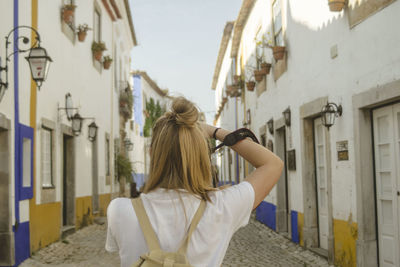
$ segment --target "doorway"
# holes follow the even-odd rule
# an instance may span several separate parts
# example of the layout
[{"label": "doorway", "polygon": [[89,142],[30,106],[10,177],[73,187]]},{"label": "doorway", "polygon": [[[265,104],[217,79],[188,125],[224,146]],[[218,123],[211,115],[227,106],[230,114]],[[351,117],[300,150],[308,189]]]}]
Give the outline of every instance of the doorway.
[{"label": "doorway", "polygon": [[277,129],[275,133],[276,154],[280,157],[283,162],[285,167],[278,182],[277,187],[277,208],[276,212],[277,226],[277,232],[286,233],[289,238],[290,222],[289,196],[287,168],[287,164],[286,153],[287,149],[286,136],[286,127],[282,127]]},{"label": "doorway", "polygon": [[373,110],[373,133],[375,164],[376,202],[378,226],[378,237],[379,265],[389,267],[400,266],[400,257],[398,252],[400,249],[400,158],[400,103]]},{"label": "doorway", "polygon": [[10,187],[11,183],[10,170],[10,121],[5,119],[0,113],[0,213],[2,214],[0,217],[0,265],[3,266],[10,266],[14,265],[14,234],[12,230],[12,221],[10,207],[11,209],[10,196]]},{"label": "doorway", "polygon": [[324,131],[325,126],[323,126],[321,118],[320,117],[314,120],[314,136],[315,170],[315,177],[317,204],[318,230],[319,247],[325,250],[328,250],[329,222],[328,215],[328,199],[327,178],[326,147],[326,143]]},{"label": "doorway", "polygon": [[73,137],[69,135],[63,134],[63,187],[63,194],[62,198],[63,202],[62,204],[63,210],[63,230],[69,230],[65,228],[71,227],[74,228],[75,222],[75,183],[74,156],[74,146]]}]

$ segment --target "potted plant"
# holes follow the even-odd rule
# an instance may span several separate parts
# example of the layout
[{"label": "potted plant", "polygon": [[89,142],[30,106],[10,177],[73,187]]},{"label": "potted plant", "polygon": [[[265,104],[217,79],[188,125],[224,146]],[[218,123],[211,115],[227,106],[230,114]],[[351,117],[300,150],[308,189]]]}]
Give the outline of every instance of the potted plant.
[{"label": "potted plant", "polygon": [[346,0],[328,0],[328,4],[329,4],[330,11],[334,12],[338,12],[342,11],[346,3]]},{"label": "potted plant", "polygon": [[102,56],[103,52],[103,51],[107,50],[105,46],[104,42],[93,42],[91,48],[93,55],[93,56],[97,61],[101,61]]},{"label": "potted plant", "polygon": [[256,83],[253,81],[248,81],[247,83],[246,81],[246,86],[249,92],[250,91],[254,91],[254,90]]},{"label": "potted plant", "polygon": [[258,82],[262,81],[262,80],[265,75],[263,71],[264,70],[254,70],[254,76],[256,81]]},{"label": "potted plant", "polygon": [[273,55],[276,61],[283,59],[284,56],[286,51],[286,47],[284,46],[273,46],[272,49],[273,51]]},{"label": "potted plant", "polygon": [[266,75],[270,73],[271,64],[269,63],[263,62],[261,63],[260,64],[260,70],[263,71],[264,74]]},{"label": "potted plant", "polygon": [[87,24],[81,24],[77,27],[77,31],[78,39],[81,43],[82,42],[84,41],[87,35],[87,31],[91,30],[91,28],[89,28]]},{"label": "potted plant", "polygon": [[64,4],[62,8],[62,18],[65,23],[70,24],[71,24],[73,20],[75,8],[78,6],[71,4]]},{"label": "potted plant", "polygon": [[105,56],[103,60],[103,68],[105,69],[109,69],[111,64],[113,60],[110,56]]},{"label": "potted plant", "polygon": [[239,83],[241,79],[241,76],[239,75],[234,75],[233,77],[235,84]]}]

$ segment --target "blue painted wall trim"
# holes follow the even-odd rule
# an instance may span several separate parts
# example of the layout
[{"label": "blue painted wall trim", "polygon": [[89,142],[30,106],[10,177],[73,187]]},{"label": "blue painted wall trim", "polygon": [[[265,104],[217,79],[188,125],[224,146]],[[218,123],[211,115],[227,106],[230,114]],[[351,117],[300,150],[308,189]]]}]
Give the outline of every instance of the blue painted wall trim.
[{"label": "blue painted wall trim", "polygon": [[274,204],[264,201],[262,201],[258,207],[256,209],[256,219],[261,222],[268,226],[270,228],[274,230],[276,230],[276,207]]},{"label": "blue painted wall trim", "polygon": [[137,190],[141,190],[139,189],[144,185],[146,177],[144,173],[133,173],[133,180],[136,184],[136,185]]},{"label": "blue painted wall trim", "polygon": [[135,123],[139,124],[140,126],[140,135],[143,136],[143,124],[144,126],[143,119],[142,95],[141,80],[141,76],[139,75],[133,75],[133,102],[134,100],[133,107],[134,119]]},{"label": "blue painted wall trim", "polygon": [[[13,38],[14,56],[13,55],[14,71],[14,131],[15,135],[14,150],[14,171],[15,175],[14,179],[15,195],[15,225],[13,225],[15,249],[15,262],[17,266],[30,256],[30,237],[29,222],[20,223],[20,216],[19,201],[23,199],[31,198],[31,193],[32,189],[22,188],[22,136],[31,136],[32,140],[33,141],[33,131],[29,130],[27,126],[21,125],[19,119],[19,68],[18,61],[19,55],[17,47],[14,44],[18,43],[19,35],[19,31],[15,30]],[[19,27],[19,0],[14,0],[13,15],[13,27]],[[32,143],[32,154],[33,152],[33,142]],[[31,185],[33,189],[33,182],[32,180]]]},{"label": "blue painted wall trim", "polygon": [[[19,200],[31,199],[33,196],[33,143],[34,135],[33,128],[21,124],[19,125],[20,129],[20,149],[19,153],[21,157],[20,160],[20,169],[21,171],[19,179],[20,187],[20,195]],[[30,173],[30,186],[26,187],[23,186],[23,174],[24,176],[23,169],[23,143],[24,139],[30,139],[31,141],[31,151],[29,159],[31,168]]]},{"label": "blue painted wall trim", "polygon": [[292,209],[291,214],[291,225],[292,241],[296,243],[299,243],[300,239],[299,241],[298,224],[298,215],[297,211],[293,211]]},{"label": "blue painted wall trim", "polygon": [[229,184],[229,185],[233,185],[236,183],[234,182],[224,181],[220,181],[218,184],[218,186],[221,186]]},{"label": "blue painted wall trim", "polygon": [[15,227],[13,227],[14,232],[18,233],[20,237],[19,239],[18,237],[18,242],[15,242],[15,266],[17,266],[21,263],[26,259],[30,257],[30,239],[29,235],[30,233],[29,226],[29,222],[26,222],[18,224],[18,229],[15,229]]}]

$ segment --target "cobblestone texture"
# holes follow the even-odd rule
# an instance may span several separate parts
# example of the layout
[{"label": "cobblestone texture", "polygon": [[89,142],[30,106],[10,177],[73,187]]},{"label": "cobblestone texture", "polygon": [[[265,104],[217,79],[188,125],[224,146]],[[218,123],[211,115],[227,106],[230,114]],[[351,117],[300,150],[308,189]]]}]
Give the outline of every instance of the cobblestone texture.
[{"label": "cobblestone texture", "polygon": [[[241,229],[233,236],[222,266],[226,267],[231,266],[260,266],[264,267],[268,266],[301,267],[328,267],[329,265],[326,260],[309,251],[304,249],[266,227],[266,226],[255,220],[253,215],[248,226]],[[91,225],[67,237],[65,240],[51,244],[37,252],[29,259],[22,263],[21,267],[46,267],[53,266],[62,267],[83,266],[87,267],[110,266],[120,266],[120,261],[117,253],[109,253],[105,251],[104,247],[106,235],[106,227],[104,223],[103,225]]]},{"label": "cobblestone texture", "polygon": [[329,267],[327,260],[319,256],[308,250],[303,249],[302,247],[292,242],[286,238],[270,229],[263,224],[256,220],[254,214],[253,214],[250,220],[249,225],[238,230],[233,237],[231,241],[223,262],[222,266],[227,267],[241,266],[264,267],[273,267],[277,266],[288,267]]},{"label": "cobblestone texture", "polygon": [[51,266],[64,267],[80,266],[78,267],[91,267],[120,266],[120,262],[118,253],[110,253],[105,250],[106,228],[105,224],[99,225],[94,224],[84,228],[69,236],[65,240],[51,244],[37,252],[29,259],[23,262],[20,266],[23,267],[47,267]]}]

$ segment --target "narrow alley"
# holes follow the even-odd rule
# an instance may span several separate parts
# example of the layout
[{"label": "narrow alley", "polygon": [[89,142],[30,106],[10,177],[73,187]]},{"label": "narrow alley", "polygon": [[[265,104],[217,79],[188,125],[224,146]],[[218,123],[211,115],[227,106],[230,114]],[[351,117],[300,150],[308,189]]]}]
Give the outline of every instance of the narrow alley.
[{"label": "narrow alley", "polygon": [[[275,266],[296,267],[329,266],[326,260],[290,241],[281,235],[273,231],[258,221],[252,216],[250,220],[249,225],[241,229],[236,233],[231,241],[222,266],[257,266],[264,267]],[[63,240],[52,244],[36,253],[30,258],[20,265],[23,267],[46,267],[55,266],[59,267],[80,266],[90,267],[113,266],[120,266],[120,261],[117,253],[110,253],[105,251],[104,247],[106,236],[106,224],[94,224],[83,229],[69,236]]]}]

